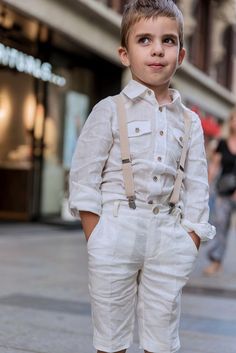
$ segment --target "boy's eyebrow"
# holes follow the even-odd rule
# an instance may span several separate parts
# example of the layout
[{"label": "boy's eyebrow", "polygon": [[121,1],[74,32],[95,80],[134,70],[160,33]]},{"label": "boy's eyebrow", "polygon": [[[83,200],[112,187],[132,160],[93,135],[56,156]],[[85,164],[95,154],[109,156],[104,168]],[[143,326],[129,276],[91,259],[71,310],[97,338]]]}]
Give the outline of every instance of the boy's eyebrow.
[{"label": "boy's eyebrow", "polygon": [[[146,32],[148,33],[140,33],[135,36],[135,38],[147,37],[151,37],[155,35],[151,33]],[[161,36],[164,37],[171,37],[177,40],[180,37],[174,33],[165,33]]]},{"label": "boy's eyebrow", "polygon": [[141,33],[139,34],[138,34],[134,37],[139,38],[149,36],[154,36],[150,33]]},{"label": "boy's eyebrow", "polygon": [[171,37],[177,39],[180,37],[174,33],[166,33],[162,35],[165,37]]}]

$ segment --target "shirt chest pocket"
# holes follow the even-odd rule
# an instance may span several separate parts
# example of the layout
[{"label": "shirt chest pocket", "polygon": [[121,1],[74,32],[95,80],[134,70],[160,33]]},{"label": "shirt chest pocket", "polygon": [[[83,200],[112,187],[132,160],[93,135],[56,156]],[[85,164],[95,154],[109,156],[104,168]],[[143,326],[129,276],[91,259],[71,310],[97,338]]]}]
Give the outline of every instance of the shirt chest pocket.
[{"label": "shirt chest pocket", "polygon": [[150,148],[151,144],[151,121],[143,120],[135,120],[137,121],[132,121],[127,123],[128,137],[129,138],[130,150],[131,153],[143,152]]}]

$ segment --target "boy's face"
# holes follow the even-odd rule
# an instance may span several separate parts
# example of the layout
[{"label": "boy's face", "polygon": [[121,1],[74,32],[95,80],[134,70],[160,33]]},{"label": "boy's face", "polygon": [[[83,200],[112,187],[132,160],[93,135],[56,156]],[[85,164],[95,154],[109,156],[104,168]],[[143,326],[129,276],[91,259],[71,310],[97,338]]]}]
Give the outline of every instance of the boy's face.
[{"label": "boy's face", "polygon": [[178,24],[176,20],[166,17],[156,17],[158,18],[143,19],[133,25],[130,31],[127,48],[119,47],[119,53],[121,61],[124,65],[130,68],[133,79],[147,86],[155,91],[168,89],[170,81],[176,70],[182,62],[185,55],[185,49],[180,50]]}]

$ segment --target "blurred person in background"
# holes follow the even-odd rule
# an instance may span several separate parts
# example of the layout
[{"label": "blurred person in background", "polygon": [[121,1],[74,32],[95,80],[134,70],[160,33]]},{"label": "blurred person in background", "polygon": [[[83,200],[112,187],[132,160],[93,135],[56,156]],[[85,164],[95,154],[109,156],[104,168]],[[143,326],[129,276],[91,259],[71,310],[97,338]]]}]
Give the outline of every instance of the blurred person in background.
[{"label": "blurred person in background", "polygon": [[227,131],[227,137],[220,139],[209,163],[209,182],[215,194],[214,201],[211,206],[211,222],[216,226],[216,235],[208,252],[208,257],[211,263],[203,270],[204,274],[210,276],[219,273],[222,269],[222,264],[226,248],[228,235],[230,227],[232,213],[236,210],[236,106],[231,113],[226,127]]}]

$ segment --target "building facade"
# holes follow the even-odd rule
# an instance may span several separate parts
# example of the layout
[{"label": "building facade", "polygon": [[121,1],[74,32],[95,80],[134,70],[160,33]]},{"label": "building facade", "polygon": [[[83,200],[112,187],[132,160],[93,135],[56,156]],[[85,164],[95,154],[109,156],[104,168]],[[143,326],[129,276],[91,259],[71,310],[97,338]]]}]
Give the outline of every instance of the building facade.
[{"label": "building facade", "polygon": [[[122,68],[117,54],[121,16],[126,0],[35,0],[32,7],[32,0],[2,0],[0,7],[0,183],[4,186],[0,200],[0,219],[15,219],[30,220],[61,215],[66,218],[64,203],[66,199],[68,173],[72,154],[78,134],[92,106],[99,100],[109,94],[116,94],[130,77],[128,71]],[[172,86],[180,90],[185,103],[201,112],[202,116],[212,116],[218,121],[226,119],[236,100],[236,37],[235,32],[236,0],[177,0],[185,18],[185,44],[188,54],[187,58],[173,80]]]}]

